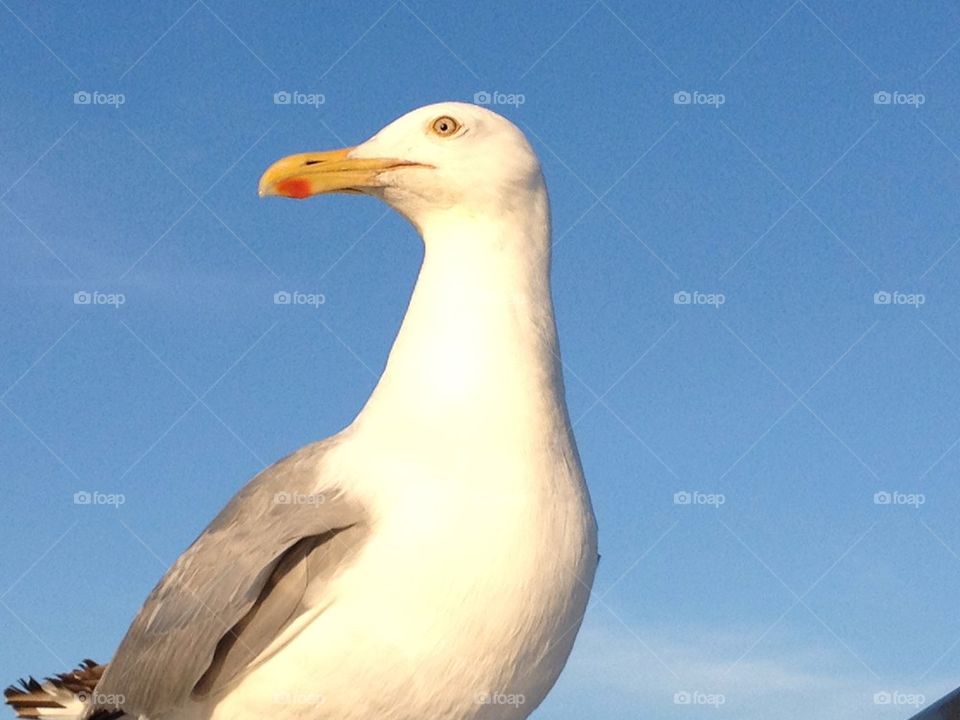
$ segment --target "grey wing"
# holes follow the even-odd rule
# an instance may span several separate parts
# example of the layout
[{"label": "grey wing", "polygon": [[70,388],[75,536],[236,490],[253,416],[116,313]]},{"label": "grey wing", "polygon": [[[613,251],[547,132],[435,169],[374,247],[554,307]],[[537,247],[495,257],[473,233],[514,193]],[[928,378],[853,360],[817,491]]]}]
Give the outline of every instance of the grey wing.
[{"label": "grey wing", "polygon": [[340,490],[333,489],[326,495],[309,495],[315,484],[317,463],[327,446],[326,442],[306,447],[263,471],[239,492],[158,583],[133,622],[96,689],[99,697],[123,698],[121,706],[129,714],[152,717],[222,687],[249,665],[303,609],[302,598],[307,585],[332,575],[361,546],[366,533],[363,508]]}]

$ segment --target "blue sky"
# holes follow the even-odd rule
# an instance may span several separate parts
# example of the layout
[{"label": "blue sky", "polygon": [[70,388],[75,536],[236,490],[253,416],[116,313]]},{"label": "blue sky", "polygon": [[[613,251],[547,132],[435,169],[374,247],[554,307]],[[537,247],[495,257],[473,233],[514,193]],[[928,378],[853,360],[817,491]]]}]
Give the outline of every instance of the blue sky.
[{"label": "blue sky", "polygon": [[[413,229],[370,198],[332,197],[301,204],[258,201],[255,184],[264,167],[284,154],[356,143],[412,107],[440,100],[487,100],[527,131],[542,160],[555,211],[554,286],[572,416],[601,528],[602,559],[595,596],[568,670],[535,718],[902,719],[960,683],[960,524],[960,314],[960,125],[960,9],[947,2],[569,2],[554,4],[391,2],[251,4],[212,0],[84,5],[5,0],[0,3],[0,242],[0,472],[5,506],[0,567],[0,679],[61,671],[86,656],[107,660],[152,584],[244,481],[267,463],[348,423],[371,391],[403,314],[422,254]],[[320,306],[273,304],[278,290],[324,295]],[[99,493],[100,503],[75,504],[81,492]],[[273,102],[278,92],[300,93],[290,105]]]}]

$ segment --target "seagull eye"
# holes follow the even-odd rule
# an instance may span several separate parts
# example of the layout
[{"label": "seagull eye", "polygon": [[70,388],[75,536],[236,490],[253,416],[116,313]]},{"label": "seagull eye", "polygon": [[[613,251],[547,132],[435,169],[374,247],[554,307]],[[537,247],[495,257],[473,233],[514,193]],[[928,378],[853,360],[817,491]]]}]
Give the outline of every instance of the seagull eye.
[{"label": "seagull eye", "polygon": [[449,116],[442,116],[433,121],[431,128],[432,132],[441,137],[449,137],[456,133],[461,127],[460,122]]}]

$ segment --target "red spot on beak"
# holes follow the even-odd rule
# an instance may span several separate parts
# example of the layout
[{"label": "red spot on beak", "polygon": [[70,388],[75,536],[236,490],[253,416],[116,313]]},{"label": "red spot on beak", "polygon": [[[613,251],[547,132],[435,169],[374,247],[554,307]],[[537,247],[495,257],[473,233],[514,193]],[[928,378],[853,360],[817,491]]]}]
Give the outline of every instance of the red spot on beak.
[{"label": "red spot on beak", "polygon": [[309,181],[302,179],[293,178],[280,181],[276,186],[277,193],[284,196],[297,199],[303,199],[308,197],[312,194]]}]

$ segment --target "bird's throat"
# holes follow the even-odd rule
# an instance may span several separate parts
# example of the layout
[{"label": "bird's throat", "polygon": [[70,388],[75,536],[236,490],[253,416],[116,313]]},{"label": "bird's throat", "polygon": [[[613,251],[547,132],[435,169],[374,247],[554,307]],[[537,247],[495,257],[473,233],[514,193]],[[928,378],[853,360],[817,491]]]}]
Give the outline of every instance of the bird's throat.
[{"label": "bird's throat", "polygon": [[443,228],[439,234],[425,234],[425,258],[407,312],[380,381],[363,412],[365,422],[399,418],[433,432],[482,416],[496,423],[526,422],[553,414],[565,415],[556,334],[549,282],[549,259],[545,246],[549,228],[541,223],[529,229],[474,221]]}]

